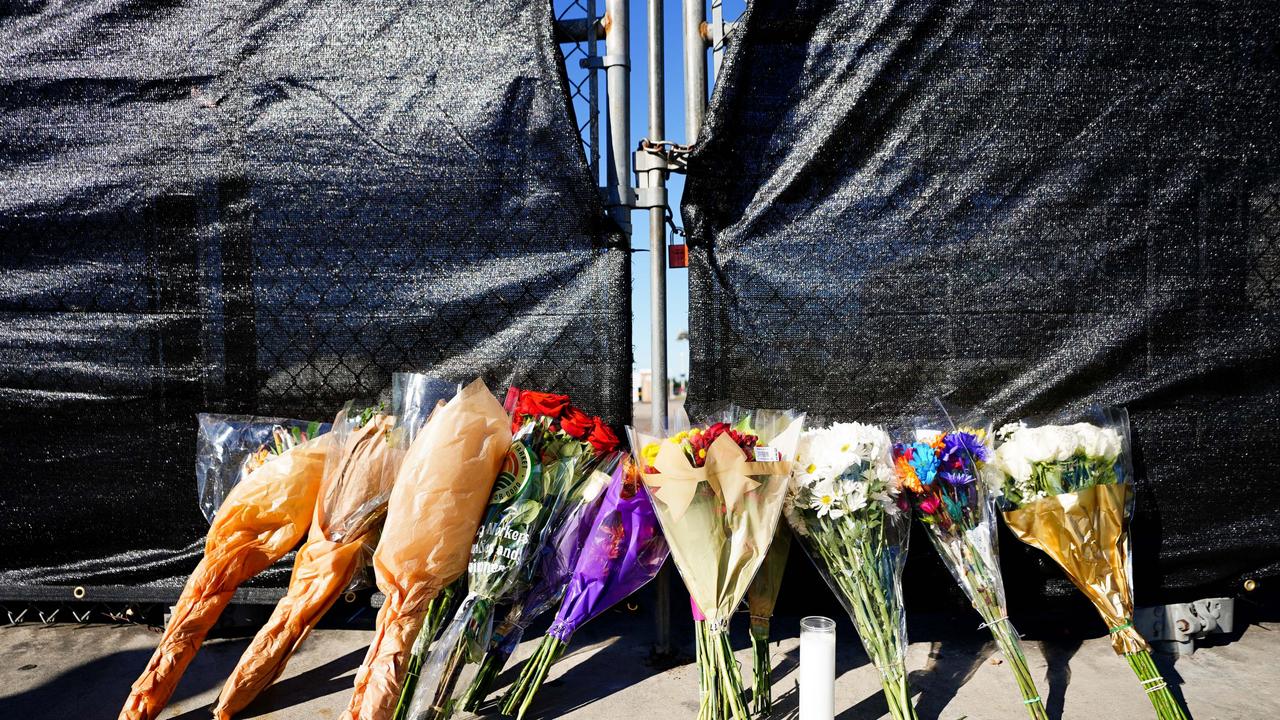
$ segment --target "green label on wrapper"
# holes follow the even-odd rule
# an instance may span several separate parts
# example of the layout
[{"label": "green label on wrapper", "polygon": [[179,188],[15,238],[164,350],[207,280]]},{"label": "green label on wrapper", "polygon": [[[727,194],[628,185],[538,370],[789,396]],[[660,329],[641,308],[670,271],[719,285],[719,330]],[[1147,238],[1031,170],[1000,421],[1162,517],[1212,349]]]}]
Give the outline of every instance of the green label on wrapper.
[{"label": "green label on wrapper", "polygon": [[490,501],[491,505],[505,503],[511,500],[521,488],[531,478],[534,461],[529,447],[523,443],[515,443],[507,453],[503,468],[497,477]]},{"label": "green label on wrapper", "polygon": [[476,535],[468,568],[472,592],[488,598],[498,598],[506,591],[521,566],[529,560],[532,542],[540,527],[545,491],[542,468],[530,438],[522,438],[513,442],[495,484],[485,516]]}]

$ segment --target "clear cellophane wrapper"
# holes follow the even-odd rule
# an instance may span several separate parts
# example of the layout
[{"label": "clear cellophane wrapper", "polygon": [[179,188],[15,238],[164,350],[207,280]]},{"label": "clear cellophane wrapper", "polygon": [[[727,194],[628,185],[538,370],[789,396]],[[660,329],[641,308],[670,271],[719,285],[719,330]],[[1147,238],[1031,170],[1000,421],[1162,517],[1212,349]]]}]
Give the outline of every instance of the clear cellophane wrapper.
[{"label": "clear cellophane wrapper", "polygon": [[198,500],[202,513],[211,524],[216,513],[231,490],[250,470],[246,465],[259,464],[288,446],[330,431],[330,424],[303,420],[257,416],[202,413],[197,415],[197,448],[195,466]]},{"label": "clear cellophane wrapper", "polygon": [[854,623],[865,650],[886,681],[905,682],[905,665],[908,640],[901,582],[907,556],[910,531],[910,515],[906,512],[893,515],[882,512],[880,522],[874,526],[860,526],[836,521],[828,525],[834,532],[824,532],[815,528],[795,533],[795,538]]},{"label": "clear cellophane wrapper", "polygon": [[[917,419],[909,433],[914,442],[928,444],[951,433],[962,433],[978,442],[973,445],[952,445],[963,450],[947,456],[931,489],[946,499],[932,515],[920,514],[926,533],[944,564],[982,619],[981,627],[990,631],[1006,661],[1030,716],[1036,720],[1047,718],[1045,707],[1028,665],[1019,636],[1008,616],[1007,604],[998,555],[997,525],[999,517],[991,484],[998,477],[989,467],[993,452],[991,426],[987,419],[972,413],[961,413],[950,409],[939,400],[937,416]],[[973,478],[970,482],[955,484],[951,478]]]},{"label": "clear cellophane wrapper", "polygon": [[894,493],[897,483],[890,459],[890,440],[883,428],[857,423],[835,423],[825,427],[815,427],[804,435],[793,472],[786,516],[799,543],[852,620],[865,650],[879,672],[890,715],[897,720],[914,718],[905,667],[907,636],[901,581],[908,545],[911,515],[902,509]]}]

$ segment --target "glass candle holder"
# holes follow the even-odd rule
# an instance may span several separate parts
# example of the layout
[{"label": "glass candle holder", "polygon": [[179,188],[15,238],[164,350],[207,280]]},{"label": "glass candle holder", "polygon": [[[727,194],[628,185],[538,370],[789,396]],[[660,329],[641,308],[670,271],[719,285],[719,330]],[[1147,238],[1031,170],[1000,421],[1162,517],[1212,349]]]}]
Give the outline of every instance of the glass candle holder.
[{"label": "glass candle holder", "polygon": [[819,616],[809,616],[801,619],[799,683],[799,720],[834,720],[835,640],[835,622],[830,618]]}]

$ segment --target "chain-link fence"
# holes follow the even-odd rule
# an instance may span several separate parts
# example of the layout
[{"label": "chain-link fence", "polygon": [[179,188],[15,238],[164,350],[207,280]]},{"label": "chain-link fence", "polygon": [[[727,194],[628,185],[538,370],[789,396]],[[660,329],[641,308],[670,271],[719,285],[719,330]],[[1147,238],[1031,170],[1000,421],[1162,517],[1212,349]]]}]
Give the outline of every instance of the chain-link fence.
[{"label": "chain-link fence", "polygon": [[[727,398],[748,405],[807,408],[815,418],[894,422],[926,407],[935,394],[984,410],[997,422],[1061,407],[1079,409],[1093,402],[1128,405],[1133,419],[1139,478],[1133,537],[1139,604],[1234,591],[1242,578],[1280,574],[1280,527],[1274,518],[1269,449],[1279,443],[1280,380],[1272,369],[1280,358],[1277,269],[1280,85],[1280,10],[1274,3],[976,3],[943,1],[910,3],[810,2],[783,8],[756,3],[738,26],[706,128],[708,141],[691,156],[684,209],[691,251],[692,406]],[[1012,540],[1004,548],[1011,593],[1030,605],[1067,587],[1059,573]],[[951,584],[926,549],[912,562],[918,598]]]},{"label": "chain-link fence", "polygon": [[[559,390],[618,425],[629,417],[630,299],[626,247],[604,216],[598,192],[598,143],[582,148],[573,117],[586,135],[597,133],[592,72],[573,63],[591,53],[584,43],[566,45],[570,70],[567,83],[549,7],[535,3],[434,3],[428,8],[396,4],[284,3],[257,17],[240,4],[199,2],[178,8],[147,4],[75,19],[40,4],[0,18],[0,280],[0,466],[7,480],[0,502],[0,584],[8,589],[88,587],[89,600],[175,591],[194,564],[206,526],[197,509],[192,469],[196,412],[209,411],[326,419],[348,398],[376,399],[396,370],[428,371],[455,380],[482,375],[497,392],[510,383]],[[280,584],[282,569],[258,579],[258,586]]]}]

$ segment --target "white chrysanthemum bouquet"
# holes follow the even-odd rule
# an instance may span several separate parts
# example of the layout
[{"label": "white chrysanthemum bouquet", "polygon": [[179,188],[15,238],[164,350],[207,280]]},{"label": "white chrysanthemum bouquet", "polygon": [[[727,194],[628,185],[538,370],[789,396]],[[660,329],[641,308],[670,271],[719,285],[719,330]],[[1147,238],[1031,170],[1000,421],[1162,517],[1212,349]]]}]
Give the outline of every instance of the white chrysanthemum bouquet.
[{"label": "white chrysanthemum bouquet", "polygon": [[890,714],[896,720],[915,719],[907,685],[905,661],[907,638],[900,580],[907,552],[910,517],[899,504],[897,480],[890,459],[890,438],[880,427],[855,423],[837,423],[828,427],[804,432],[797,451],[783,512],[803,547],[852,619],[867,652],[879,671]]},{"label": "white chrysanthemum bouquet", "polygon": [[1133,592],[1127,521],[1133,505],[1132,470],[1127,412],[1121,408],[1112,410],[1094,409],[1086,422],[1032,426],[1021,424],[1006,426],[997,434],[1004,439],[995,451],[993,464],[1004,477],[1002,506],[1006,523],[1019,539],[1051,556],[1092,602],[1107,624],[1115,652],[1124,656],[1142,684],[1161,720],[1186,720],[1186,714],[1152,660],[1148,643],[1133,627]]}]

